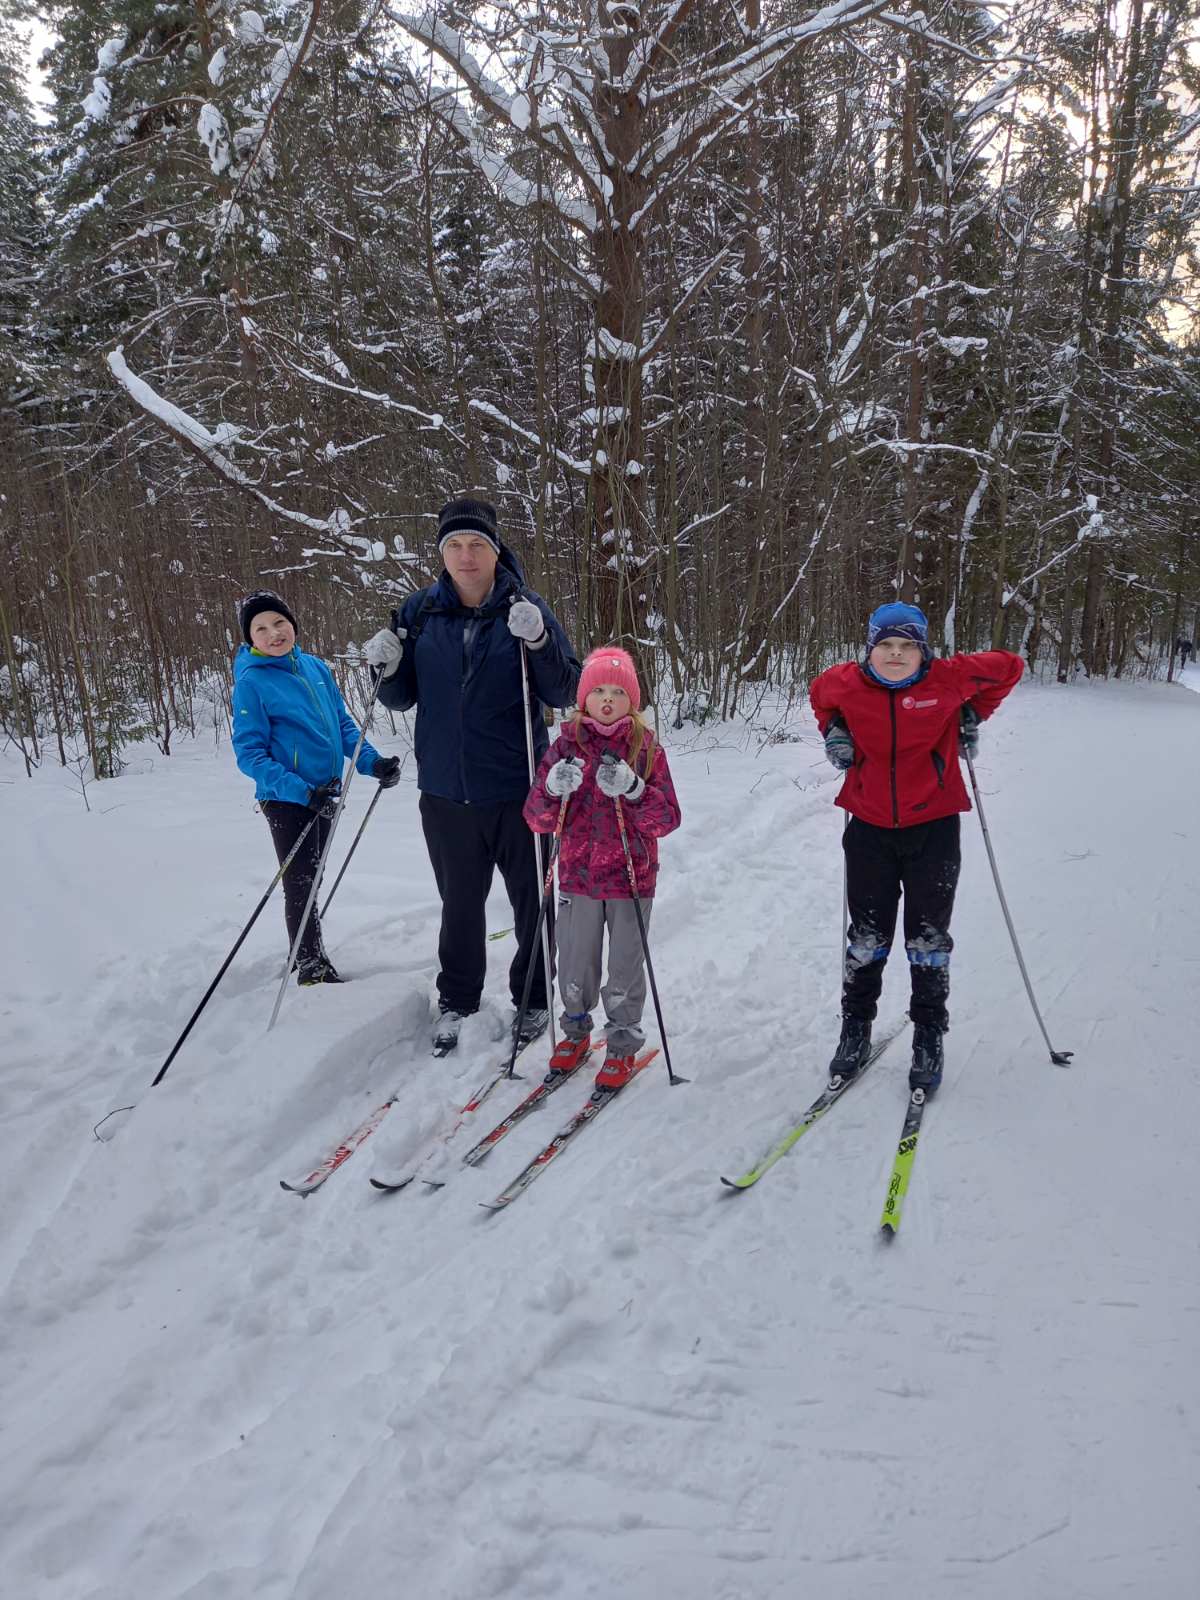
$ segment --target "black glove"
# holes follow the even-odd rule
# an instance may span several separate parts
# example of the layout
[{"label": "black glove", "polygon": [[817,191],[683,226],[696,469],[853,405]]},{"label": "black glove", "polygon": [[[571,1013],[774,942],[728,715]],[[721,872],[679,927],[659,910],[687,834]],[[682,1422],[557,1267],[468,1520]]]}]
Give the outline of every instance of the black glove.
[{"label": "black glove", "polygon": [[973,759],[978,753],[980,717],[971,705],[965,704],[960,710],[959,750],[962,754]]},{"label": "black glove", "polygon": [[306,803],[307,807],[327,819],[332,819],[336,811],[338,798],[341,792],[341,778],[336,778],[322,785],[311,788]]},{"label": "black glove", "polygon": [[401,762],[399,757],[379,758],[373,765],[372,774],[378,781],[381,789],[387,789],[396,786],[399,782]]},{"label": "black glove", "polygon": [[838,770],[844,772],[855,766],[855,749],[849,729],[840,719],[835,718],[831,723],[824,737],[826,759]]}]

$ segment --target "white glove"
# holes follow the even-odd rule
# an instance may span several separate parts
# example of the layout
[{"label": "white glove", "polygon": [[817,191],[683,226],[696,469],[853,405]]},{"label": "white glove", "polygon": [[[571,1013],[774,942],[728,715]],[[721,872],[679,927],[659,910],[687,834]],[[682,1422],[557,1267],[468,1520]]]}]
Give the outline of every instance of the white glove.
[{"label": "white glove", "polygon": [[512,605],[508,614],[508,626],[513,636],[532,646],[540,644],[545,632],[545,627],[541,613],[535,604],[526,600],[519,600]]},{"label": "white glove", "polygon": [[582,785],[584,774],[583,767],[570,758],[560,760],[553,764],[547,773],[545,781],[545,788],[550,795],[560,798],[573,793]]},{"label": "white glove", "polygon": [[602,762],[597,771],[597,784],[604,795],[613,800],[624,797],[632,801],[640,799],[645,787],[643,780],[638,777],[624,760],[614,763]]},{"label": "white glove", "polygon": [[385,679],[393,674],[401,661],[403,649],[402,641],[406,636],[406,630],[382,629],[363,645],[363,655],[370,666],[378,670],[382,668]]}]

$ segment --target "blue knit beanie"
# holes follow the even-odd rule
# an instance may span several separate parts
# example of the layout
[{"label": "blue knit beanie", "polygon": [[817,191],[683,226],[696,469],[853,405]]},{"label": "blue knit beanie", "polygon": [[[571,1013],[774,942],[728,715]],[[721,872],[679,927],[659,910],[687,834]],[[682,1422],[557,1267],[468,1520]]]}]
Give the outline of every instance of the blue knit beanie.
[{"label": "blue knit beanie", "polygon": [[917,643],[921,646],[923,660],[928,661],[931,653],[928,642],[928,622],[923,612],[917,607],[897,602],[885,604],[876,609],[869,618],[867,636],[867,647],[870,652],[881,640],[891,637],[900,637]]},{"label": "blue knit beanie", "polygon": [[[868,620],[867,652],[863,665],[868,676],[883,687],[892,690],[907,688],[920,681],[929,670],[931,655],[928,639],[928,623],[924,614],[916,607],[894,601],[879,607]],[[921,650],[921,662],[916,671],[903,680],[895,681],[887,679],[877,672],[870,661],[870,652],[878,643],[890,637],[898,637],[917,643]]]}]

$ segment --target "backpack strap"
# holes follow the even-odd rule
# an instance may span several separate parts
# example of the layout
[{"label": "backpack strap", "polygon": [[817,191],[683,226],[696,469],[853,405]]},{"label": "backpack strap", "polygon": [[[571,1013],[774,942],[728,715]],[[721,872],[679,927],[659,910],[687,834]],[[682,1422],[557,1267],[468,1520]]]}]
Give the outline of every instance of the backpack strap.
[{"label": "backpack strap", "polygon": [[[414,644],[419,637],[428,615],[434,608],[434,595],[436,584],[427,588],[423,593],[422,602],[406,634],[406,639]],[[401,626],[401,609],[392,609],[391,616],[393,630],[398,632]]]}]

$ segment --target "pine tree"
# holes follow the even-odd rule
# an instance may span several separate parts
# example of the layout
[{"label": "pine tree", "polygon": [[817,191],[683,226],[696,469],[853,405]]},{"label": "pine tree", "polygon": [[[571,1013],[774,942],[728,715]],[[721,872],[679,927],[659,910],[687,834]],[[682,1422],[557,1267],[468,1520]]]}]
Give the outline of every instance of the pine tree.
[{"label": "pine tree", "polygon": [[20,398],[35,383],[39,334],[35,324],[35,291],[40,255],[45,247],[45,228],[39,200],[45,179],[45,164],[39,136],[24,81],[25,36],[18,25],[18,12],[10,3],[0,4],[0,127],[0,403]]}]

